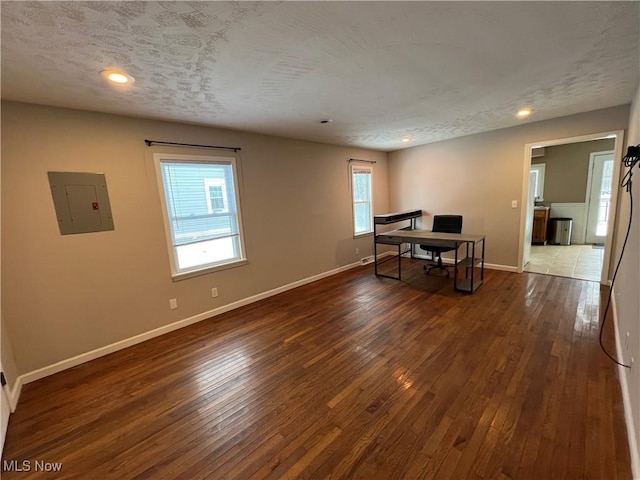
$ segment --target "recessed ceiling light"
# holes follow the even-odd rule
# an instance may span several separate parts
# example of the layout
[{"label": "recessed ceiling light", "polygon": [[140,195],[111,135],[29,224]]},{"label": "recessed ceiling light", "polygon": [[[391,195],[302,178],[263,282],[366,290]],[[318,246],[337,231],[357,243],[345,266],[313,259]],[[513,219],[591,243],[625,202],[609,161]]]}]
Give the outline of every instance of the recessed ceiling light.
[{"label": "recessed ceiling light", "polygon": [[113,83],[121,85],[131,84],[135,82],[135,79],[130,75],[125,72],[116,70],[102,70],[100,73],[103,77]]},{"label": "recessed ceiling light", "polygon": [[403,136],[405,137],[402,137],[401,142],[406,143],[411,141],[411,137],[407,136]]},{"label": "recessed ceiling light", "polygon": [[518,111],[517,113],[517,117],[520,118],[525,118],[529,116],[532,112],[531,108],[526,107],[528,108],[523,108]]},{"label": "recessed ceiling light", "polygon": [[321,124],[328,124],[332,122],[332,119],[323,119],[318,122]]}]

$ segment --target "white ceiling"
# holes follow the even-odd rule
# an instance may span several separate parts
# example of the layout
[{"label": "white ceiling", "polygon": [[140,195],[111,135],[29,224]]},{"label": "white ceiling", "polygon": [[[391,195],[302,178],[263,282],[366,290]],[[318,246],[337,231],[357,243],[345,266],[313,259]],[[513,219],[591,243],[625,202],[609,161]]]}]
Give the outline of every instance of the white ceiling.
[{"label": "white ceiling", "polygon": [[[3,2],[2,7],[2,99],[216,126],[321,142],[391,150],[516,125],[515,112],[524,105],[535,109],[528,122],[630,103],[639,83],[640,30],[640,2],[238,2],[49,2]],[[107,67],[125,70],[137,80],[131,89],[108,87],[98,72]],[[406,145],[399,141],[406,134],[414,140]],[[333,119],[331,124],[321,125],[320,119]]]}]

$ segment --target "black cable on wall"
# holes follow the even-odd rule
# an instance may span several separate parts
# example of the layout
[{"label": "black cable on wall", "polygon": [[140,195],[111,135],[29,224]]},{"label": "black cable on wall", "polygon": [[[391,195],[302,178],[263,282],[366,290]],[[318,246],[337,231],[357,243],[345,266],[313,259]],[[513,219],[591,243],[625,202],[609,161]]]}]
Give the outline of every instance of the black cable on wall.
[{"label": "black cable on wall", "polygon": [[614,273],[611,284],[605,309],[600,327],[599,338],[599,342],[602,350],[609,358],[618,365],[627,368],[632,367],[619,361],[607,351],[603,343],[603,333],[608,311],[610,307],[613,289],[621,262],[624,255],[631,229],[633,218],[633,199],[632,184],[633,168],[640,162],[640,145],[628,147],[627,154],[622,158],[623,165],[629,169],[625,174],[622,181],[621,186],[624,187],[629,194],[630,204],[629,219],[626,234],[618,261]]}]

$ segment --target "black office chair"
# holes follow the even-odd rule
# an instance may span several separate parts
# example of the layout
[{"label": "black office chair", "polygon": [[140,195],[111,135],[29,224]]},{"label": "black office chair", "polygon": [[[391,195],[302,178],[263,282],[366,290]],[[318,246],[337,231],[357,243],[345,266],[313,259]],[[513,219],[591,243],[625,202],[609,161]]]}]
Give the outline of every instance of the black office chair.
[{"label": "black office chair", "polygon": [[[463,216],[459,215],[434,215],[433,222],[432,231],[435,232],[458,233],[462,233]],[[434,269],[438,269],[443,270],[448,277],[450,272],[446,269],[454,266],[455,265],[447,266],[443,265],[441,254],[445,252],[456,250],[452,247],[443,247],[419,244],[420,249],[430,252],[433,260],[437,255],[437,264],[429,266],[425,265],[424,269],[427,274]]]}]

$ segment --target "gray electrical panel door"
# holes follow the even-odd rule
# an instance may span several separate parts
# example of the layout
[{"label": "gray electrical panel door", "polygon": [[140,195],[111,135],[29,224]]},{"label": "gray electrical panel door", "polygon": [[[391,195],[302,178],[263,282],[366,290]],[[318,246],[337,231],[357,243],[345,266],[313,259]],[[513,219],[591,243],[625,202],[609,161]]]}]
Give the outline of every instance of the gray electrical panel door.
[{"label": "gray electrical panel door", "polygon": [[61,235],[104,231],[114,229],[106,181],[104,174],[98,173],[48,172],[49,180],[58,224]]}]

